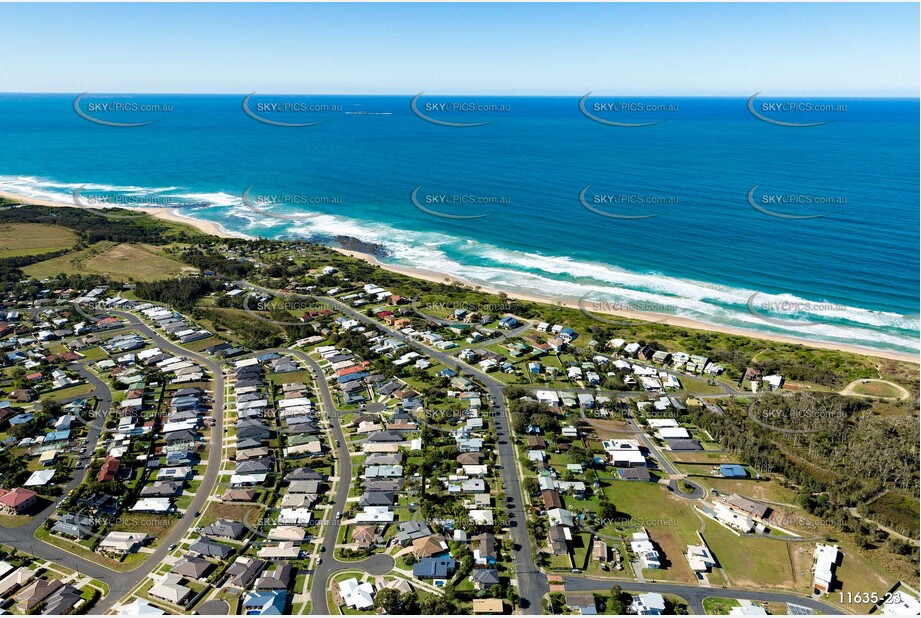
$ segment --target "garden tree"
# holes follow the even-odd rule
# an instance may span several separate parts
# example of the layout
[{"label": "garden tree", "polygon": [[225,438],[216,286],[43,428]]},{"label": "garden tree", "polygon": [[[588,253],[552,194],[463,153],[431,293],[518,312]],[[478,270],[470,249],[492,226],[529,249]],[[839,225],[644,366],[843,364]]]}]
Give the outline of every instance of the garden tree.
[{"label": "garden tree", "polygon": [[25,388],[27,385],[25,378],[27,373],[25,368],[19,365],[18,365],[13,368],[11,374],[13,390],[18,389]]},{"label": "garden tree", "polygon": [[610,590],[610,599],[607,613],[617,615],[623,615],[627,613],[627,608],[630,602],[630,595],[623,592],[622,588],[618,585],[613,585]]},{"label": "garden tree", "polygon": [[5,449],[0,452],[0,482],[4,488],[9,489],[19,486],[25,481],[29,474],[27,469],[26,462],[23,458],[13,456],[9,450]]},{"label": "garden tree", "polygon": [[404,614],[416,614],[420,613],[419,601],[416,593],[412,591],[401,594],[400,600],[400,606]]},{"label": "garden tree", "polygon": [[621,515],[613,503],[606,499],[600,504],[599,514],[599,518],[607,522],[611,522],[615,520]]},{"label": "garden tree", "polygon": [[538,492],[539,488],[539,484],[536,478],[532,476],[529,476],[524,479],[523,486],[524,491],[529,495],[534,495]]},{"label": "garden tree", "polygon": [[396,589],[390,588],[383,588],[376,593],[373,604],[378,613],[383,613],[392,615],[404,613],[402,611],[400,594]]},{"label": "garden tree", "polygon": [[50,418],[55,418],[61,415],[62,409],[62,404],[59,402],[49,397],[46,397],[41,399],[39,406],[43,413],[47,415]]},{"label": "garden tree", "polygon": [[686,604],[677,598],[669,596],[664,596],[665,606],[665,615],[688,615],[688,608]]},{"label": "garden tree", "polygon": [[458,613],[458,608],[454,602],[443,596],[432,595],[422,599],[419,604],[420,613],[424,615],[448,615]]},{"label": "garden tree", "polygon": [[570,460],[571,461],[586,467],[592,463],[592,456],[590,452],[581,445],[576,443],[572,445],[568,453]]},{"label": "garden tree", "polygon": [[547,602],[549,611],[554,614],[558,614],[562,613],[566,605],[564,593],[558,592],[552,592],[548,595]]}]

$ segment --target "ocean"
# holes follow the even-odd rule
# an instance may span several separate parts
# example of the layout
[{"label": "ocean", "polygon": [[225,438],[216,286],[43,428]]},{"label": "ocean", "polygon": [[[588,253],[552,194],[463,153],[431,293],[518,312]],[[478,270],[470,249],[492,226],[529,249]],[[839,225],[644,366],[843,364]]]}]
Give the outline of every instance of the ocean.
[{"label": "ocean", "polygon": [[[243,108],[243,95],[87,95],[74,106],[75,95],[0,94],[0,191],[69,203],[110,204],[169,206],[185,216],[217,222],[229,231],[267,238],[296,238],[334,244],[346,236],[377,247],[381,261],[442,272],[483,286],[607,306],[674,314],[712,324],[900,352],[919,351],[919,101],[915,99],[783,99],[758,96],[750,112],[747,98],[617,98],[592,95],[580,106],[580,97],[421,97],[401,96],[253,96]],[[152,123],[128,128],[93,122]]]}]

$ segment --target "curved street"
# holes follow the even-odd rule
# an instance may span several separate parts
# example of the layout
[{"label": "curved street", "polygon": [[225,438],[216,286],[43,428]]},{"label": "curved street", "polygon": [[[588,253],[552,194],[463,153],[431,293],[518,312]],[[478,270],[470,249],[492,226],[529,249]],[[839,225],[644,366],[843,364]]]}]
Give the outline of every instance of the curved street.
[{"label": "curved street", "polygon": [[[524,504],[514,449],[511,443],[508,425],[508,417],[503,395],[505,385],[483,372],[459,361],[451,355],[423,344],[375,320],[332,298],[315,297],[320,301],[358,321],[376,328],[447,365],[485,385],[499,414],[493,417],[499,439],[498,452],[502,468],[502,478],[507,492],[514,502],[510,506],[510,520],[514,522],[510,530],[513,542],[520,548],[515,553],[515,567],[522,611],[526,614],[541,614],[540,600],[549,592],[548,576],[534,565],[532,550],[525,523]],[[811,598],[789,593],[710,588],[670,583],[640,583],[629,580],[597,580],[579,576],[565,575],[563,579],[568,590],[609,590],[615,584],[625,586],[632,590],[657,592],[677,595],[689,601],[691,612],[703,614],[702,600],[709,596],[795,603],[829,613],[841,613],[840,609]],[[630,419],[632,430],[642,436],[644,444],[663,470],[670,475],[679,475],[636,425],[634,419]],[[677,489],[677,482],[673,480],[671,489],[677,495],[690,499],[701,499],[704,495],[704,489],[693,483],[696,491],[687,494]],[[284,296],[284,293],[245,282],[237,283],[270,295]],[[744,393],[723,385],[723,394],[758,396],[754,393]],[[325,605],[325,590],[322,599]],[[324,378],[323,383],[328,394]]]},{"label": "curved street", "polygon": [[310,589],[311,605],[311,614],[329,614],[327,595],[330,577],[337,571],[348,569],[358,569],[373,575],[383,575],[391,571],[395,563],[391,556],[384,554],[377,554],[360,561],[341,561],[335,558],[335,548],[340,526],[340,519],[331,518],[334,512],[345,513],[351,487],[352,471],[348,446],[339,421],[342,411],[337,408],[322,369],[319,364],[304,351],[297,349],[278,348],[261,351],[293,355],[307,364],[314,375],[334,439],[339,441],[340,446],[336,450],[338,483],[333,504],[329,511],[330,518],[326,522],[321,543],[328,551],[323,554],[324,558],[322,564],[315,564],[312,574],[313,581]]},{"label": "curved street", "polygon": [[[74,567],[82,574],[104,581],[109,586],[109,594],[92,608],[90,614],[103,614],[139,584],[169,554],[169,546],[180,541],[196,519],[195,513],[203,507],[216,482],[221,465],[221,431],[212,431],[205,476],[190,505],[168,534],[160,540],[158,547],[136,568],[126,571],[117,571],[34,538],[35,531],[56,509],[60,499],[31,519],[29,523],[18,528],[0,528],[0,542],[30,553],[39,558],[56,562],[68,567]],[[168,341],[133,314],[110,310],[106,312],[127,320],[127,325],[119,330],[135,330],[151,340],[162,350],[192,358],[213,373],[213,413],[217,427],[223,426],[223,376],[220,364]],[[99,409],[108,411],[111,401],[111,393],[104,381],[81,366],[76,370],[95,386],[97,395],[101,394]],[[90,453],[90,443],[94,448],[104,422],[105,415],[100,413],[90,426],[90,442],[87,446]],[[63,487],[63,496],[85,479],[86,469],[75,469],[73,480]]]},{"label": "curved street", "polygon": [[760,591],[753,591],[742,589],[711,588],[689,585],[665,583],[642,583],[631,580],[623,580],[599,579],[567,575],[562,577],[568,591],[592,591],[608,593],[613,585],[618,585],[631,591],[660,593],[680,596],[688,602],[690,614],[704,615],[703,600],[708,597],[712,597],[798,604],[828,614],[841,614],[840,609],[807,596],[801,596],[791,593]]}]

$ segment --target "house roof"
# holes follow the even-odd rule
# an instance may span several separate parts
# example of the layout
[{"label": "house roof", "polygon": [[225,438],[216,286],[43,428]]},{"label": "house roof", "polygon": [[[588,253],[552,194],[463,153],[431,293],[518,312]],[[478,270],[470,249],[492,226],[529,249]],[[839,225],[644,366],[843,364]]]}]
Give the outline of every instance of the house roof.
[{"label": "house roof", "polygon": [[499,583],[498,569],[474,569],[471,575],[473,580],[482,584],[490,585]]},{"label": "house roof", "polygon": [[220,519],[202,528],[202,534],[231,538],[235,539],[242,535],[246,528],[244,524],[224,519]]},{"label": "house roof", "polygon": [[429,557],[421,560],[413,565],[413,576],[419,578],[435,578],[439,579],[448,577],[453,573],[456,568],[456,561],[452,558],[433,558]]},{"label": "house roof", "polygon": [[202,577],[215,567],[213,564],[203,558],[186,555],[181,561],[177,563],[171,568],[171,572],[195,579]]},{"label": "house roof", "polygon": [[231,566],[227,569],[227,573],[230,577],[229,583],[236,586],[244,588],[248,587],[265,566],[267,562],[254,558],[238,557]]},{"label": "house roof", "polygon": [[256,582],[255,589],[287,589],[290,583],[292,568],[288,563],[279,563],[273,568],[264,572],[264,573]]},{"label": "house roof", "polygon": [[418,558],[425,558],[441,552],[446,549],[446,543],[445,538],[441,535],[436,534],[414,540],[412,544],[413,548],[412,553]]},{"label": "house roof", "polygon": [[19,487],[0,495],[0,504],[10,508],[16,508],[37,496],[36,492]]},{"label": "house roof", "polygon": [[229,546],[218,543],[207,538],[201,538],[190,546],[189,551],[202,555],[220,558],[224,558],[233,552],[233,548]]}]

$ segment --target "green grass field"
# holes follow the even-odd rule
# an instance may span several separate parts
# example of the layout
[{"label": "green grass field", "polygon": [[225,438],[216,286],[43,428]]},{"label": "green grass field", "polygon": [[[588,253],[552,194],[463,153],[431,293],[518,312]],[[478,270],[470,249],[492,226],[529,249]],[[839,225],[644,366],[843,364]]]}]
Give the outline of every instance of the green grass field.
[{"label": "green grass field", "polygon": [[60,226],[26,223],[0,225],[0,258],[5,258],[29,255],[39,255],[65,249],[74,245],[78,241],[78,237],[73,231]]},{"label": "green grass field", "polygon": [[740,606],[739,601],[734,599],[727,599],[715,597],[707,597],[702,603],[705,613],[709,615],[728,615],[731,608]]},{"label": "green grass field", "polygon": [[740,537],[715,522],[707,521],[704,535],[709,546],[734,586],[769,589],[773,588],[795,590],[797,586],[786,542],[758,538]]},{"label": "green grass field", "polygon": [[177,261],[157,254],[154,248],[136,244],[100,242],[82,250],[27,266],[22,270],[29,276],[40,279],[61,274],[101,274],[119,278],[148,281],[174,277],[182,272],[190,272],[194,269]]},{"label": "green grass field", "polygon": [[878,381],[873,381],[869,382],[856,384],[853,388],[854,393],[873,397],[888,398],[898,398],[902,396],[902,391],[891,384]]}]

